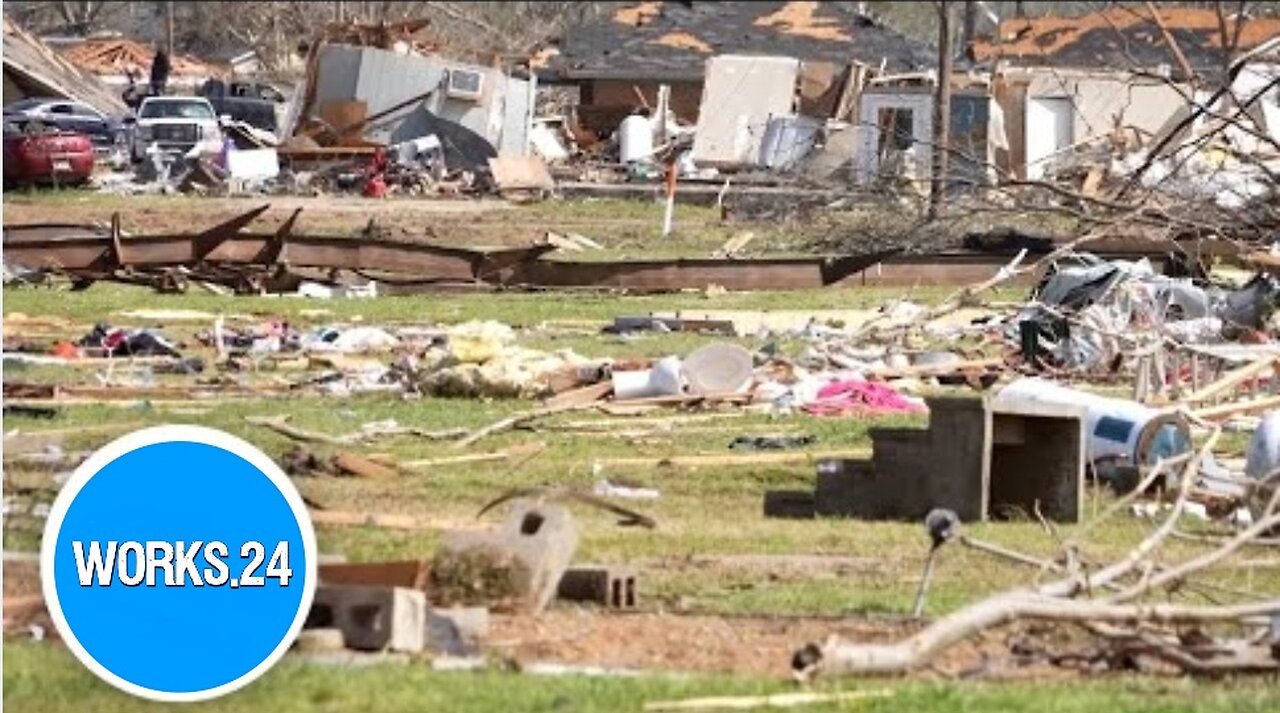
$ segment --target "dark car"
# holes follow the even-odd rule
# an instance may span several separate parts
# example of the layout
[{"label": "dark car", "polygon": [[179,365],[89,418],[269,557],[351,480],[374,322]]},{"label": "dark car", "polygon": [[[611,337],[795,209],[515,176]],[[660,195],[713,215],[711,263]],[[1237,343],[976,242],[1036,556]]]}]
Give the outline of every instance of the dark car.
[{"label": "dark car", "polygon": [[122,127],[118,122],[82,102],[52,98],[28,98],[4,106],[3,115],[5,122],[16,121],[26,124],[37,122],[64,130],[82,133],[89,136],[97,153],[101,155],[108,155],[122,137]]},{"label": "dark car", "polygon": [[89,136],[84,133],[64,130],[35,121],[24,122],[5,119],[3,131],[3,179],[5,188],[38,184],[81,185],[87,182],[92,174],[95,162],[94,147]]}]

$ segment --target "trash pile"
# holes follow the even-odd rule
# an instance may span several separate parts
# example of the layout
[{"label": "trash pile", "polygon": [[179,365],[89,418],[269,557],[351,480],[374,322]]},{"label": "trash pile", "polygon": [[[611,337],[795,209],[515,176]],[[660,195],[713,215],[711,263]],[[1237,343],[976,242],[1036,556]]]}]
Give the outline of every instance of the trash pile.
[{"label": "trash pile", "polygon": [[1078,373],[1106,370],[1116,372],[1127,353],[1139,344],[1158,345],[1166,340],[1183,344],[1216,344],[1239,340],[1254,342],[1267,340],[1261,332],[1280,301],[1280,285],[1272,275],[1260,274],[1238,289],[1199,285],[1189,278],[1171,278],[1155,273],[1149,261],[1105,261],[1086,253],[1057,261],[1032,295],[1032,303],[1017,313],[1005,336],[1020,349],[1024,360],[1042,367],[1062,369]]}]

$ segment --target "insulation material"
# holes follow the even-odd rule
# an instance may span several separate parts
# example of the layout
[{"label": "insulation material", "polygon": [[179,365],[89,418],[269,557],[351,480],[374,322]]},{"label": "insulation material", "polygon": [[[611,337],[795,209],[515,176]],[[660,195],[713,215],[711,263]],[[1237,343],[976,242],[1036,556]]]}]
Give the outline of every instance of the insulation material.
[{"label": "insulation material", "polygon": [[724,166],[751,165],[758,162],[761,145],[770,117],[791,115],[801,62],[792,58],[724,55],[712,58],[707,62],[702,107],[716,107],[715,111],[702,112],[698,120],[693,147],[693,157],[699,165]]}]

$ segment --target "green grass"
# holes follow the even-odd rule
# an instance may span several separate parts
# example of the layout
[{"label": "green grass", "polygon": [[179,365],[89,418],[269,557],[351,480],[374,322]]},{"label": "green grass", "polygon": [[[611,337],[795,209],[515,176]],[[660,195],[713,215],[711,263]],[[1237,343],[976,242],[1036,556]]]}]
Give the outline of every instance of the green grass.
[{"label": "green grass", "polygon": [[[491,463],[443,467],[409,473],[390,483],[324,476],[293,479],[304,495],[341,509],[387,512],[456,521],[470,519],[483,503],[510,486],[541,484],[592,485],[598,477],[621,478],[661,490],[660,500],[629,503],[660,521],[657,531],[622,530],[599,512],[581,509],[580,561],[630,563],[639,568],[644,608],[715,614],[901,616],[909,610],[927,540],[919,524],[827,519],[800,522],[762,518],[763,492],[777,488],[812,489],[815,474],[808,465],[759,465],[691,470],[608,468],[598,475],[592,465],[600,457],[724,452],[735,435],[783,431],[810,433],[821,450],[866,447],[870,426],[924,425],[921,417],[827,419],[735,415],[699,426],[724,426],[715,432],[686,428],[638,440],[554,431],[515,431],[486,439],[469,450],[479,453],[542,440],[548,449],[518,466]],[[144,289],[101,285],[79,293],[24,288],[3,290],[5,315],[59,316],[84,326],[96,321],[131,324],[112,313],[139,308],[193,309],[265,317],[288,316],[300,322],[429,323],[491,318],[527,328],[519,343],[545,349],[570,347],[587,354],[620,357],[684,353],[715,338],[682,334],[650,335],[623,340],[590,333],[617,315],[681,309],[843,309],[877,306],[897,294],[889,290],[834,290],[756,294],[650,296],[505,294],[413,296],[362,301],[238,298],[193,294],[161,298]],[[290,659],[248,690],[198,708],[213,710],[638,710],[643,699],[784,690],[784,683],[734,678],[551,679],[500,673],[434,674],[421,665],[332,670]],[[294,445],[288,439],[245,422],[245,415],[289,415],[297,426],[339,435],[384,418],[423,428],[477,427],[536,405],[521,400],[403,399],[382,394],[337,399],[311,396],[225,400],[175,408],[149,404],[66,406],[51,420],[6,416],[4,430],[75,429],[109,423],[196,423],[228,430],[278,458]],[[1277,710],[1275,683],[1251,681],[1217,685],[1116,677],[1066,683],[966,683],[894,682],[894,698],[857,706],[868,710],[1225,711]],[[116,711],[149,709],[92,678],[59,647],[10,641],[5,644],[4,703],[18,711]],[[956,547],[942,553],[927,610],[934,616],[1035,576],[1025,568]],[[319,528],[321,551],[345,554],[352,561],[431,556],[440,538],[435,531],[409,532],[365,527]],[[1036,523],[1027,519],[969,526],[973,535],[1043,556],[1055,556],[1058,543]],[[1150,526],[1122,515],[1093,535],[1084,554],[1094,561],[1113,560],[1139,540]],[[1280,574],[1273,566],[1223,568],[1213,576],[1217,585],[1263,592],[1280,590]],[[403,461],[457,453],[451,446],[403,436],[359,448]],[[19,516],[6,518],[5,547],[34,552],[43,522]],[[740,555],[836,555],[849,559],[841,568],[793,568],[768,560],[741,562]],[[7,380],[95,382],[92,370],[8,369]],[[46,501],[53,497],[47,474],[8,468],[6,486],[38,487]],[[69,450],[96,448],[110,437],[87,432],[71,435],[63,445]],[[186,340],[205,323],[163,325],[167,334]],[[1174,542],[1165,554],[1170,562],[1190,555],[1189,546]],[[930,288],[911,297],[934,302],[951,289]],[[581,413],[547,420],[552,425],[589,418]],[[1091,491],[1090,510],[1106,502]],[[563,330],[570,321],[586,331]],[[328,315],[304,315],[317,307]]]},{"label": "green grass", "polygon": [[[17,713],[139,713],[180,708],[208,713],[236,711],[283,713],[464,711],[505,713],[519,711],[570,711],[616,713],[641,710],[644,702],[700,696],[759,695],[796,690],[783,681],[704,676],[647,676],[635,678],[573,676],[544,677],[498,672],[434,673],[422,664],[385,664],[356,668],[335,668],[301,662],[290,656],[248,688],[212,702],[170,705],[140,701],[97,680],[63,649],[41,644],[6,642],[4,653],[4,701],[6,709]],[[984,683],[980,682],[866,681],[818,685],[818,692],[845,690],[889,690],[891,696],[850,703],[805,706],[800,710],[931,713],[952,713],[956,711],[1033,711],[1037,713],[1192,713],[1268,713],[1280,705],[1280,690],[1272,682],[1256,679],[1207,684],[1186,681],[1113,677],[1087,681]]]},{"label": "green grass", "polygon": [[[862,288],[732,293],[709,296],[699,293],[640,295],[620,295],[605,293],[555,293],[501,292],[481,295],[449,293],[381,297],[369,300],[323,300],[292,297],[226,297],[194,290],[190,294],[160,298],[148,288],[100,283],[82,292],[32,287],[4,288],[3,313],[61,317],[89,324],[98,321],[121,321],[113,313],[144,309],[189,309],[215,313],[288,317],[311,322],[358,319],[368,323],[446,323],[495,319],[519,327],[532,327],[546,321],[559,320],[603,324],[617,316],[644,314],[657,311],[762,310],[838,310],[878,308],[891,298],[929,303],[955,293],[955,288],[932,286],[916,288]],[[1011,296],[1016,292],[996,292],[995,299]],[[328,312],[307,317],[305,313],[317,310]]]}]

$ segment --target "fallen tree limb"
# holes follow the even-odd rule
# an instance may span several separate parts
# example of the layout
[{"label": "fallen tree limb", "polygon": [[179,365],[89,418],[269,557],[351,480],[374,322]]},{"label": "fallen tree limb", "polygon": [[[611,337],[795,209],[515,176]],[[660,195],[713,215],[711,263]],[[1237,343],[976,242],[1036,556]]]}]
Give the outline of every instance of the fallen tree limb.
[{"label": "fallen tree limb", "polygon": [[943,651],[978,632],[1020,620],[1041,620],[1078,622],[1161,623],[1166,624],[1224,622],[1257,615],[1269,616],[1280,613],[1280,599],[1239,605],[1200,607],[1169,604],[1115,604],[1067,599],[1039,594],[1029,589],[995,596],[942,618],[915,635],[895,644],[875,644],[853,643],[834,637],[821,647],[811,644],[797,653],[793,673],[804,680],[820,672],[826,674],[898,674],[917,670],[929,664]]}]

